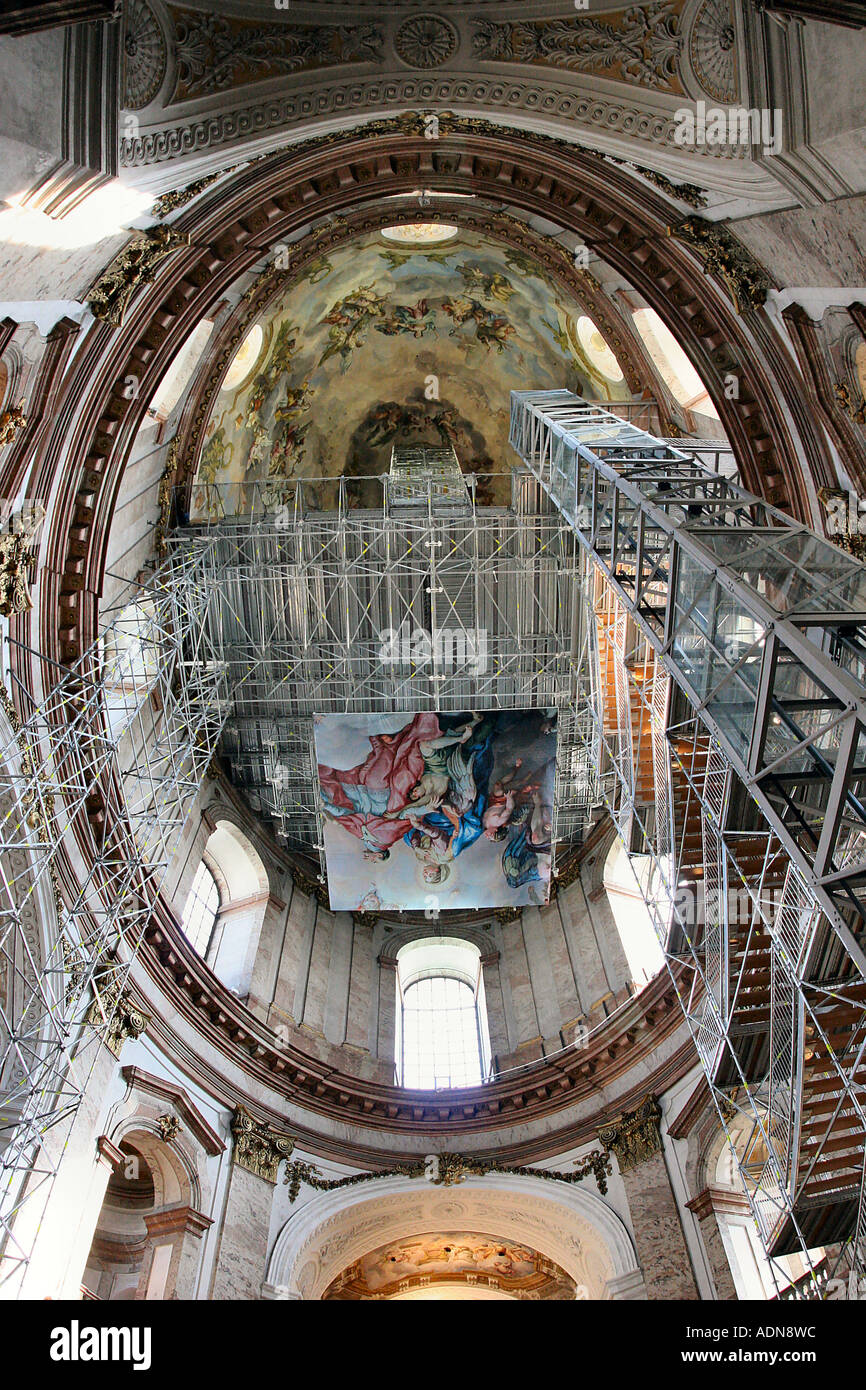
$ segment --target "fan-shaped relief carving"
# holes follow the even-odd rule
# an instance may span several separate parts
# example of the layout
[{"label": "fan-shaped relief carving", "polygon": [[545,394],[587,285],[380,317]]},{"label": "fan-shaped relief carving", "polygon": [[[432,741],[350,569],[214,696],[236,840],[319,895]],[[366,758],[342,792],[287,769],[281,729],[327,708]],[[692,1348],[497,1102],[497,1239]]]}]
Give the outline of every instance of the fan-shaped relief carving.
[{"label": "fan-shaped relief carving", "polygon": [[167,48],[162,29],[152,9],[142,0],[131,0],[125,10],[122,46],[123,58],[123,107],[129,110],[142,110],[155,99],[164,81],[167,65]]},{"label": "fan-shaped relief carving", "polygon": [[695,17],[689,36],[689,58],[695,75],[703,90],[716,101],[726,104],[737,102],[739,92],[737,57],[736,30],[730,0],[704,0]]},{"label": "fan-shaped relief carving", "polygon": [[458,42],[457,32],[450,22],[437,15],[424,14],[412,16],[402,23],[395,34],[394,43],[396,54],[407,66],[423,69],[436,68],[449,60],[456,50]]}]

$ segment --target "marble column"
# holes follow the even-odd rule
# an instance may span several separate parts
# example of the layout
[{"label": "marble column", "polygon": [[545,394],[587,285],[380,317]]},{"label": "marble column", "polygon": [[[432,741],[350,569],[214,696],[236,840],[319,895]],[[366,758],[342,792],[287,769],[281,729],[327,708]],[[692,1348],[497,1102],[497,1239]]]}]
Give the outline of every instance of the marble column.
[{"label": "marble column", "polygon": [[635,1110],[623,1113],[615,1123],[599,1128],[598,1139],[616,1158],[626,1191],[637,1252],[649,1299],[666,1301],[695,1300],[699,1297],[679,1213],[671,1187],[665,1163],[659,1126],[660,1109],[654,1097],[648,1096]]},{"label": "marble column", "polygon": [[280,1163],[292,1153],[293,1143],[290,1137],[256,1120],[240,1106],[231,1125],[234,1142],[233,1159],[211,1298],[215,1300],[259,1300],[266,1267],[271,1207]]},{"label": "marble column", "polygon": [[717,1297],[721,1300],[734,1300],[738,1297],[719,1224],[719,1215],[734,1214],[740,1217],[750,1217],[749,1204],[744,1194],[722,1188],[710,1186],[686,1204],[697,1218]]}]

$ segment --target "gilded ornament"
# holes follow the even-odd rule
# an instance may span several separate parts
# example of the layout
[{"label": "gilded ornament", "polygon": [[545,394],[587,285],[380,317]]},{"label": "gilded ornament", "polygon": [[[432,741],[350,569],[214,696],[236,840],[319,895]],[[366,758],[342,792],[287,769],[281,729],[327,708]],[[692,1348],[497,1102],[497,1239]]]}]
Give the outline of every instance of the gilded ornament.
[{"label": "gilded ornament", "polygon": [[759,264],[726,227],[697,217],[689,217],[679,224],[667,227],[667,234],[691,246],[702,261],[705,274],[719,277],[726,287],[738,314],[763,307],[771,284],[770,278]]},{"label": "gilded ornament", "polygon": [[151,1018],[135,1004],[129,991],[123,990],[116,973],[118,967],[110,965],[94,981],[97,992],[85,1015],[85,1023],[102,1033],[102,1040],[115,1056],[120,1056],[124,1042],[130,1038],[135,1039],[145,1032]]},{"label": "gilded ornament", "polygon": [[659,1125],[661,1110],[655,1098],[650,1095],[633,1111],[624,1112],[614,1124],[601,1127],[598,1132],[598,1136],[605,1149],[616,1156],[621,1173],[635,1168],[661,1151],[662,1146]]},{"label": "gilded ornament", "polygon": [[231,1129],[234,1141],[233,1160],[241,1167],[271,1183],[276,1183],[280,1163],[289,1157],[295,1145],[291,1137],[256,1119],[243,1106],[239,1106],[232,1121]]},{"label": "gilded ornament", "polygon": [[162,1139],[168,1143],[176,1137],[180,1128],[180,1123],[177,1117],[169,1113],[166,1113],[159,1116],[156,1121],[156,1125]]},{"label": "gilded ornament", "polygon": [[436,1185],[448,1186],[460,1184],[468,1177],[496,1174],[529,1176],[572,1184],[590,1176],[594,1177],[600,1193],[605,1196],[607,1189],[607,1178],[612,1172],[608,1150],[596,1150],[576,1162],[571,1171],[557,1171],[520,1165],[509,1165],[482,1158],[468,1157],[450,1152],[427,1156],[424,1160],[404,1164],[390,1169],[351,1175],[345,1178],[329,1180],[322,1178],[318,1170],[312,1165],[298,1161],[287,1165],[284,1181],[289,1187],[289,1202],[294,1203],[303,1183],[318,1191],[329,1191],[387,1177],[422,1178]]},{"label": "gilded ornament", "polygon": [[121,250],[93,286],[88,297],[88,306],[95,317],[115,327],[121,326],[130,300],[139,288],[152,280],[158,264],[177,249],[190,244],[190,236],[168,227],[158,227],[134,233],[131,239]]},{"label": "gilded ornament", "polygon": [[17,405],[0,413],[0,446],[5,446],[13,442],[20,431],[25,427],[27,422],[23,407],[23,401]]}]

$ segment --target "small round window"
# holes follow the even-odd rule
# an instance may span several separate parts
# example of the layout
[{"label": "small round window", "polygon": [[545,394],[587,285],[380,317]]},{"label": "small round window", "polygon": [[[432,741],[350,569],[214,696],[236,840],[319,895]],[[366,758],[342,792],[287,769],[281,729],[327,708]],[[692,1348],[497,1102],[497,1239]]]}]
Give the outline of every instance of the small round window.
[{"label": "small round window", "polygon": [[231,390],[244,382],[254,369],[260,355],[263,341],[263,331],[260,324],[255,324],[249,330],[231,362],[221,387],[223,391]]}]

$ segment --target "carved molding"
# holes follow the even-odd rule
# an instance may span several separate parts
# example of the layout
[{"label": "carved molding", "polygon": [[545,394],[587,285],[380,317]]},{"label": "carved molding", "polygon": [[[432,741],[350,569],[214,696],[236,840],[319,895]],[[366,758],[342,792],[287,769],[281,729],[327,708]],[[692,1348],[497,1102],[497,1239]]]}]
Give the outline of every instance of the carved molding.
[{"label": "carved molding", "polygon": [[288,1135],[263,1122],[257,1121],[245,1107],[238,1106],[230,1126],[234,1141],[233,1161],[241,1167],[271,1183],[276,1183],[280,1163],[291,1155],[295,1141]]},{"label": "carved molding", "polygon": [[626,1172],[642,1164],[662,1150],[662,1144],[659,1126],[661,1111],[656,1099],[650,1094],[635,1110],[624,1112],[615,1123],[599,1128],[598,1135],[600,1142],[616,1157],[621,1172]]},{"label": "carved molding", "polygon": [[128,1065],[121,1068],[123,1077],[129,1087],[142,1095],[170,1105],[187,1132],[200,1144],[209,1155],[217,1155],[224,1152],[226,1145],[207,1122],[182,1088],[166,1078],[153,1075],[134,1065]]},{"label": "carved molding", "polygon": [[[228,143],[236,144],[307,119],[311,108],[319,115],[375,112],[392,105],[421,109],[436,103],[436,109],[470,104],[511,113],[522,110],[593,127],[608,135],[626,135],[645,142],[649,147],[675,148],[674,135],[678,127],[672,115],[654,110],[635,112],[627,101],[615,102],[600,94],[586,95],[570,86],[567,90],[477,74],[471,77],[445,73],[434,76],[381,79],[274,95],[270,100],[181,124],[121,138],[120,163],[127,167],[156,164],[194,154]],[[716,163],[743,162],[744,148],[730,143],[703,146],[700,157]],[[383,122],[374,118],[363,128],[374,135]],[[579,143],[561,140],[572,153],[581,149]],[[303,141],[291,148],[298,150],[312,142]],[[517,137],[519,131],[508,129],[509,138]],[[477,125],[496,123],[478,120]]]}]

